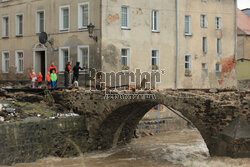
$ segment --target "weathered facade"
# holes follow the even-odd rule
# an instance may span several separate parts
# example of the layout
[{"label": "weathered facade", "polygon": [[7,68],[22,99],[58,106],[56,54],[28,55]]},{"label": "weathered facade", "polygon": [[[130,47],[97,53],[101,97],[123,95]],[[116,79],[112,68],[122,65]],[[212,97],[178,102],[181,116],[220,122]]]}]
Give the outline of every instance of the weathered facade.
[{"label": "weathered facade", "polygon": [[238,57],[237,62],[237,69],[238,73],[239,87],[242,88],[250,88],[250,17],[249,17],[240,10],[238,8],[237,13],[238,18],[237,21],[237,53]]},{"label": "weathered facade", "polygon": [[[10,0],[0,4],[0,14],[2,18],[2,39],[0,39],[0,50],[2,54],[0,66],[2,71],[1,80],[18,80],[28,79],[28,74],[32,68],[45,73],[51,62],[55,62],[60,71],[64,71],[64,64],[66,60],[74,62],[81,61],[82,65],[106,72],[117,71],[133,72],[137,69],[149,72],[159,71],[163,73],[158,88],[188,88],[233,87],[237,86],[235,70],[236,42],[236,0],[205,1],[197,0],[153,0],[149,1],[143,0],[136,1],[122,0],[97,0],[93,1],[81,0],[70,1],[66,0]],[[44,23],[44,30],[48,33],[52,46],[48,43],[44,46],[38,43],[39,26]],[[88,23],[93,23],[95,27],[94,36],[98,37],[97,41],[90,38],[87,29]],[[82,78],[89,72],[85,70],[82,74],[81,82],[87,79]],[[18,34],[20,24],[23,28],[23,34]],[[8,71],[4,63],[9,61],[9,67]],[[60,81],[64,75],[59,75]],[[9,30],[7,35],[5,28]],[[5,61],[5,51],[7,56]]]}]

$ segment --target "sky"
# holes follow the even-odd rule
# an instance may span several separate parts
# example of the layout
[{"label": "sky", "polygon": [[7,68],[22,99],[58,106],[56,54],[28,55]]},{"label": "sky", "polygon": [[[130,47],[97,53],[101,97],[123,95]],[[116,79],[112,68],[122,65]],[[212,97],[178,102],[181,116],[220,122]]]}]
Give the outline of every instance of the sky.
[{"label": "sky", "polygon": [[250,0],[238,0],[238,8],[242,9],[249,8],[250,8]]}]

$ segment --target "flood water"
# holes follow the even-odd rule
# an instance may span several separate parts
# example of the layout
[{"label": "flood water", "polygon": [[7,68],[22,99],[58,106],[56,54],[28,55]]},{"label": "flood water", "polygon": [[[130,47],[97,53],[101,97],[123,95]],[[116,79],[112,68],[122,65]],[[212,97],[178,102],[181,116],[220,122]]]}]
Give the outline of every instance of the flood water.
[{"label": "flood water", "polygon": [[82,156],[73,158],[57,158],[53,157],[45,158],[33,163],[25,164],[17,164],[13,166],[18,167],[183,167],[181,166],[190,167],[250,167],[250,158],[233,159],[225,157],[210,157],[206,146],[198,131],[194,129],[186,129],[181,131],[171,131],[163,133],[158,135],[142,137],[138,139],[133,139],[133,141],[125,146],[114,148],[110,150],[104,151],[98,151],[90,153],[83,154]]}]

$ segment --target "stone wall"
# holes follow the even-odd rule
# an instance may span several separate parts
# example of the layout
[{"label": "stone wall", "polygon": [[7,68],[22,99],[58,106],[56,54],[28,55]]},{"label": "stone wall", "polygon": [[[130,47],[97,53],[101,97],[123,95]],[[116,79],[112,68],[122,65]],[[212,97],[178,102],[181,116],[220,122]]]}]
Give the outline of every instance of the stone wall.
[{"label": "stone wall", "polygon": [[68,156],[75,156],[79,155],[79,152],[83,152],[87,150],[88,145],[87,141],[88,137],[88,132],[86,128],[85,121],[85,117],[70,117],[72,118],[67,118],[52,120],[32,120],[24,122],[20,122],[8,124],[4,124],[0,125],[0,165],[10,165],[14,163],[25,162],[31,162],[44,157],[51,156],[67,157]]},{"label": "stone wall", "polygon": [[250,89],[250,79],[245,79],[247,80],[239,80],[239,89]]}]

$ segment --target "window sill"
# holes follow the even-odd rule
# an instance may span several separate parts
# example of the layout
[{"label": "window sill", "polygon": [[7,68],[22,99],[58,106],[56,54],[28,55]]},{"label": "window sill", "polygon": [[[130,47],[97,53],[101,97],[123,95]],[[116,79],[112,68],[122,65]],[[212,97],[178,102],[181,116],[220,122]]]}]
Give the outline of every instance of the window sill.
[{"label": "window sill", "polygon": [[69,29],[63,29],[58,31],[60,32],[58,33],[68,33],[69,31]]},{"label": "window sill", "polygon": [[192,74],[185,74],[185,77],[192,77]]},{"label": "window sill", "polygon": [[2,74],[9,74],[9,72],[2,72]]},{"label": "window sill", "polygon": [[131,28],[127,27],[121,27],[122,30],[131,30]]},{"label": "window sill", "polygon": [[190,36],[190,37],[194,34],[190,33],[192,34],[186,34],[185,32],[185,36]]},{"label": "window sill", "polygon": [[23,35],[16,35],[16,37],[23,37]]},{"label": "window sill", "polygon": [[22,72],[17,72],[17,74],[21,74],[20,75],[24,73]]},{"label": "window sill", "polygon": [[160,70],[151,70],[151,72],[160,72]]},{"label": "window sill", "polygon": [[8,39],[10,37],[8,36],[3,36],[2,39]]},{"label": "window sill", "polygon": [[160,30],[152,30],[152,33],[160,33]]}]

